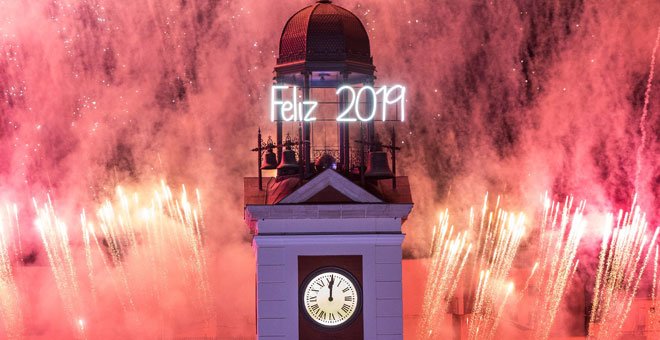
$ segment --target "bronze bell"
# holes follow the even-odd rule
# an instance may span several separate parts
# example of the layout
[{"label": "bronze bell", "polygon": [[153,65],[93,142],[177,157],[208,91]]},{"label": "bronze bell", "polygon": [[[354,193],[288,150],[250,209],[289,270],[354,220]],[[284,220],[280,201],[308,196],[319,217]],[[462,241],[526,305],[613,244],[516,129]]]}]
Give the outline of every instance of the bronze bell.
[{"label": "bronze bell", "polygon": [[337,164],[336,160],[333,156],[328,153],[325,153],[318,158],[317,158],[314,165],[315,167],[316,172],[321,172],[325,170],[326,169],[331,169],[336,170],[337,166]]},{"label": "bronze bell", "polygon": [[379,151],[370,151],[367,166],[365,173],[365,177],[369,179],[387,179],[395,177],[392,171],[391,171],[387,157],[387,152],[381,150]]},{"label": "bronze bell", "polygon": [[278,176],[287,175],[292,175],[298,173],[299,169],[299,165],[296,160],[296,156],[295,151],[292,150],[290,145],[287,145],[285,149],[282,154],[282,158],[280,163],[277,167],[278,172]]},{"label": "bronze bell", "polygon": [[266,152],[263,157],[261,168],[263,170],[269,170],[278,169],[277,156],[273,151],[273,146],[269,145]]}]

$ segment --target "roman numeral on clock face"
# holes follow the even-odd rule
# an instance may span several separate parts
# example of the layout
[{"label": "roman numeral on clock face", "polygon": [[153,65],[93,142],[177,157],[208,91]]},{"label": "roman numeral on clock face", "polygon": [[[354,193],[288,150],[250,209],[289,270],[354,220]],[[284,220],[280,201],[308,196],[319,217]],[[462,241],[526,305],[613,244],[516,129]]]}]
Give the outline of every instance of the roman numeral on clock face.
[{"label": "roman numeral on clock face", "polygon": [[350,287],[347,287],[343,289],[342,292],[345,293],[350,290]]},{"label": "roman numeral on clock face", "polygon": [[308,296],[308,300],[311,304],[311,302],[317,302],[317,296],[310,296],[309,298]]},{"label": "roman numeral on clock face", "polygon": [[348,313],[350,310],[350,306],[346,304],[343,304],[342,308],[341,309],[346,313]]},{"label": "roman numeral on clock face", "polygon": [[319,309],[319,308],[318,304],[314,304],[310,306],[310,311],[315,312],[313,313],[318,313]]},{"label": "roman numeral on clock face", "polygon": [[344,300],[348,302],[354,301],[353,300],[353,296],[345,296]]}]

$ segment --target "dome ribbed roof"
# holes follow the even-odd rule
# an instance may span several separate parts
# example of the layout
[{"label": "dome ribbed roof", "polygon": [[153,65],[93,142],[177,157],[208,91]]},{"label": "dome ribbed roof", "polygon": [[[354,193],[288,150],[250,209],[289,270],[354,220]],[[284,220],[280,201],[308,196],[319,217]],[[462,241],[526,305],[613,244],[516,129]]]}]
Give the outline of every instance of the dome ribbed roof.
[{"label": "dome ribbed roof", "polygon": [[285,26],[281,37],[278,65],[300,62],[356,62],[372,65],[372,59],[368,34],[361,22],[353,13],[328,1],[320,1],[315,4],[302,9],[292,16]]}]

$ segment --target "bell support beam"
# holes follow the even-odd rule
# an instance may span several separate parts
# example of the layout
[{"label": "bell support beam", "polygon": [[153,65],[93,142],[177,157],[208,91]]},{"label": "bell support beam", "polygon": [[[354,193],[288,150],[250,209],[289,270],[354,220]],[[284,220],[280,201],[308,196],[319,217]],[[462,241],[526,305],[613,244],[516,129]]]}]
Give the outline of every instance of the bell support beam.
[{"label": "bell support beam", "polygon": [[397,183],[396,178],[396,151],[400,149],[396,147],[396,130],[393,125],[391,131],[391,147],[390,149],[392,156],[391,155],[392,161],[392,169],[393,173],[392,184],[393,189],[396,190]]},{"label": "bell support beam", "polygon": [[[375,127],[374,120],[371,120],[366,123],[367,129],[367,142],[371,144],[375,143]],[[376,105],[375,98],[367,95],[366,98],[365,108],[365,112],[371,112]],[[367,81],[364,85],[374,87],[374,82],[373,77]]]},{"label": "bell support beam", "polygon": [[[311,167],[310,169],[311,161],[311,122],[303,121],[302,124],[302,151],[300,157],[303,163],[303,176],[309,176],[311,173]],[[304,72],[303,76],[304,78],[304,85],[302,91],[303,101],[307,101],[311,99],[311,93],[310,72]]]},{"label": "bell support beam", "polygon": [[[349,157],[350,159],[349,144],[349,127],[348,123],[344,122],[338,123],[338,127],[340,162],[342,166],[341,170],[345,173],[348,173],[350,170],[350,164]],[[348,92],[341,92],[339,99],[339,112],[343,112],[348,104]],[[340,87],[344,85],[349,84],[349,76],[348,72],[342,72],[341,75],[342,81],[341,79]]]},{"label": "bell support beam", "polygon": [[[276,117],[276,126],[277,132],[276,131],[277,154],[277,160],[278,164],[281,162],[283,149],[282,147],[283,143],[283,124],[281,114],[277,114]],[[282,96],[283,96],[281,91],[277,91],[276,96],[276,101],[282,101]],[[277,81],[275,85],[282,85],[281,81]]]},{"label": "bell support beam", "polygon": [[262,145],[262,137],[261,130],[259,127],[258,134],[258,147],[257,156],[258,160],[257,164],[259,169],[258,175],[259,189],[261,191],[263,191],[263,178],[261,166],[262,156],[263,152]]}]

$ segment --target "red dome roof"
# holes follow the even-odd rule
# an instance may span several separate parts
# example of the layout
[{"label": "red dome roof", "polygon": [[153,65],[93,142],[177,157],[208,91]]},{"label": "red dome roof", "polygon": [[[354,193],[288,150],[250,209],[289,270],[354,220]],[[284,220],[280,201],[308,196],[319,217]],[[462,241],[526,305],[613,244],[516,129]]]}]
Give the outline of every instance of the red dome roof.
[{"label": "red dome roof", "polygon": [[306,62],[356,62],[371,65],[372,61],[368,34],[361,22],[353,13],[326,0],[322,0],[317,3],[302,9],[292,16],[286,24],[281,37],[279,56],[277,63],[278,66],[291,63]]}]

